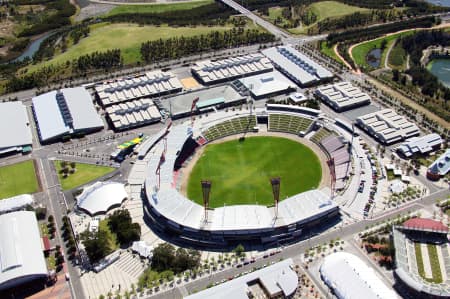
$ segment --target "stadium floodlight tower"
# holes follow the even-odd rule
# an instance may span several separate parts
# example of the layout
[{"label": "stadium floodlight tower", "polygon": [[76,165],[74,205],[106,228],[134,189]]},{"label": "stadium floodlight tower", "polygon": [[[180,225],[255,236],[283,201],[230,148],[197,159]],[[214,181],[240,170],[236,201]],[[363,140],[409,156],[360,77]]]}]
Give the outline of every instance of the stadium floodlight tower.
[{"label": "stadium floodlight tower", "polygon": [[199,97],[197,97],[192,101],[191,110],[191,127],[193,127],[195,118],[195,109],[197,104],[199,100]]},{"label": "stadium floodlight tower", "polygon": [[204,210],[205,214],[205,222],[207,222],[208,218],[208,211],[210,195],[211,185],[211,181],[207,180],[202,180],[201,183],[203,199]]},{"label": "stadium floodlight tower", "polygon": [[331,199],[333,199],[335,190],[336,178],[335,167],[335,163],[334,158],[330,158],[327,162],[328,165],[330,169],[331,183]]},{"label": "stadium floodlight tower", "polygon": [[271,184],[272,188],[273,195],[275,207],[275,219],[277,219],[278,215],[278,207],[280,191],[280,185],[281,181],[280,177],[275,177],[270,179]]}]

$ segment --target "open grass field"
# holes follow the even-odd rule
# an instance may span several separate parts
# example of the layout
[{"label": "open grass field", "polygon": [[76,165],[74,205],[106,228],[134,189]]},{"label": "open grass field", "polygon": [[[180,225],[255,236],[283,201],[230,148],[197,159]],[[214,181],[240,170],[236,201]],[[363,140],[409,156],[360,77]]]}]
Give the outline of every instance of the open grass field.
[{"label": "open grass field", "polygon": [[104,51],[117,48],[121,49],[122,55],[124,60],[124,64],[129,64],[141,61],[140,47],[142,43],[151,40],[165,39],[177,36],[189,37],[208,33],[212,31],[223,31],[233,28],[230,26],[222,26],[210,27],[206,26],[188,27],[150,26],[139,26],[138,24],[116,23],[112,24],[108,23],[100,23],[91,26],[91,31],[88,37],[81,39],[79,43],[71,47],[65,52],[54,57],[51,60],[27,67],[29,72],[33,72],[39,68],[53,64],[55,65],[70,61],[80,56],[99,51]]},{"label": "open grass field", "polygon": [[[356,12],[364,12],[369,11],[369,9],[355,6],[348,5],[340,2],[334,1],[322,1],[314,3],[309,6],[313,13],[317,15],[317,22],[321,21],[327,18],[336,18],[355,13]],[[303,26],[295,28],[289,29],[290,32],[294,34],[304,34],[310,26],[312,26],[316,23],[309,26]]]},{"label": "open grass field", "polygon": [[124,14],[147,13],[161,13],[169,11],[180,10],[188,10],[205,5],[210,4],[214,2],[214,0],[201,0],[197,1],[183,2],[178,3],[162,4],[135,5],[121,5],[117,6],[105,15],[110,16],[120,14]]},{"label": "open grass field", "polygon": [[76,172],[72,174],[65,178],[63,176],[61,169],[60,161],[54,161],[54,163],[58,176],[60,182],[63,190],[69,190],[75,188],[79,186],[87,183],[95,179],[103,176],[112,171],[116,168],[87,164],[80,163],[76,163]]},{"label": "open grass field", "polygon": [[280,195],[281,200],[298,193],[317,188],[321,180],[322,172],[320,161],[313,151],[304,145],[286,138],[272,137],[251,137],[242,142],[238,140],[227,141],[222,143],[208,145],[194,167],[190,175],[187,188],[187,194],[190,199],[202,205],[202,197],[200,181],[204,179],[212,180],[210,202],[210,208],[242,204],[257,204],[269,206],[273,204],[273,199],[270,178],[279,176],[281,180]]},{"label": "open grass field", "polygon": [[31,194],[37,192],[39,188],[38,182],[36,176],[36,171],[32,160],[29,160],[11,165],[0,167],[0,199],[8,198],[16,195],[25,194]]}]

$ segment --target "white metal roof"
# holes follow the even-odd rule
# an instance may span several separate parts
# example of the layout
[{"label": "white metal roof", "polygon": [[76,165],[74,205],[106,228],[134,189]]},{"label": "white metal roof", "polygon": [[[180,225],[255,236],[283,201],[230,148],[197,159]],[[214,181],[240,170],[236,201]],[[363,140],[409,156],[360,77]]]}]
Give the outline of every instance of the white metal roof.
[{"label": "white metal roof", "polygon": [[296,86],[293,82],[277,71],[266,73],[240,79],[239,80],[246,88],[250,89],[251,93],[257,97],[263,96],[269,94],[285,91],[291,89],[296,89]]},{"label": "white metal roof", "polygon": [[78,197],[77,202],[78,207],[89,213],[90,215],[94,215],[102,213],[106,213],[111,207],[119,205],[124,201],[128,196],[123,184],[119,183],[111,182],[96,182],[96,183],[84,189],[80,196]]},{"label": "white metal roof", "polygon": [[25,105],[22,104],[22,102],[8,102],[4,103],[0,103],[0,149],[3,149],[32,144],[32,137],[30,129],[30,124],[28,116]]},{"label": "white metal roof", "polygon": [[61,90],[64,95],[68,107],[71,114],[73,118],[73,130],[80,130],[92,128],[103,127],[104,125],[102,120],[97,113],[95,108],[91,97],[88,91],[83,87],[78,87],[74,88],[67,88]]},{"label": "white metal roof", "polygon": [[298,285],[298,277],[295,271],[291,270],[291,265],[294,265],[292,259],[287,259],[262,269],[258,270],[237,278],[199,292],[195,294],[185,297],[185,299],[201,299],[205,298],[212,299],[231,299],[249,298],[247,294],[248,288],[250,282],[258,281],[271,296],[275,296],[281,292],[286,298],[294,293]]},{"label": "white metal roof", "polygon": [[447,149],[445,153],[443,154],[430,165],[429,170],[430,172],[442,175],[446,175],[450,170],[450,149]]},{"label": "white metal roof", "polygon": [[75,131],[80,130],[100,128],[104,126],[103,122],[97,113],[91,98],[89,94],[84,87],[78,87],[74,88],[69,88],[61,90],[66,105],[71,118],[71,122],[64,118],[64,113],[57,100],[57,91],[53,91],[37,96],[32,99],[34,113],[38,127],[41,141],[46,141],[50,139],[58,137],[65,134],[69,134]]},{"label": "white metal roof", "polygon": [[30,211],[19,211],[0,215],[0,289],[10,287],[16,280],[21,279],[43,277],[47,276],[47,269],[43,251],[41,239],[35,213]]},{"label": "white metal roof", "polygon": [[367,299],[393,299],[398,297],[394,291],[384,284],[380,278],[376,274],[374,270],[366,265],[360,258],[352,254],[344,252],[339,252],[331,254],[325,258],[320,268],[320,271],[324,280],[334,291],[338,298],[345,299],[358,299],[362,298]]},{"label": "white metal roof", "polygon": [[409,157],[415,153],[419,153],[424,154],[429,152],[433,150],[433,147],[437,146],[442,144],[441,136],[435,133],[431,133],[420,137],[414,137],[407,140],[398,147],[397,146],[397,150],[401,151],[405,156]]},{"label": "white metal roof", "polygon": [[33,203],[33,199],[32,195],[26,194],[21,194],[23,195],[18,195],[13,197],[2,199],[0,201],[0,213],[6,212],[22,208]]}]

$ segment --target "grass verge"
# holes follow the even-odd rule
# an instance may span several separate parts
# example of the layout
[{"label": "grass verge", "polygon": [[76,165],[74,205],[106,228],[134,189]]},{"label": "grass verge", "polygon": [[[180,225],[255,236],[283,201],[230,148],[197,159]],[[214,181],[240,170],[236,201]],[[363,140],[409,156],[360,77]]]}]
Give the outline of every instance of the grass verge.
[{"label": "grass verge", "polygon": [[89,164],[76,163],[76,170],[74,174],[69,174],[65,179],[62,172],[62,170],[60,163],[62,161],[54,161],[54,163],[58,176],[60,182],[63,190],[69,190],[77,187],[87,183],[105,175],[116,169],[116,168]]},{"label": "grass verge", "polygon": [[37,192],[39,188],[38,183],[36,176],[36,171],[34,165],[33,160],[28,160],[26,161],[6,166],[0,167],[0,199],[7,198],[18,195],[23,194],[31,194]]},{"label": "grass verge", "polygon": [[440,266],[436,245],[431,244],[427,244],[428,253],[429,259],[430,257],[430,262],[432,274],[433,277],[432,280],[428,279],[427,280],[431,282],[436,283],[438,284],[443,282],[441,269]]},{"label": "grass verge", "polygon": [[202,195],[200,181],[206,179],[211,180],[212,184],[211,192],[210,207],[222,207],[226,205],[251,204],[272,205],[273,201],[270,178],[278,176],[281,178],[280,199],[281,200],[298,193],[317,188],[321,181],[322,171],[319,159],[309,147],[289,139],[276,137],[251,137],[242,142],[234,140],[221,143],[208,145],[194,167],[190,176],[187,188],[188,197],[197,203],[202,204]]}]

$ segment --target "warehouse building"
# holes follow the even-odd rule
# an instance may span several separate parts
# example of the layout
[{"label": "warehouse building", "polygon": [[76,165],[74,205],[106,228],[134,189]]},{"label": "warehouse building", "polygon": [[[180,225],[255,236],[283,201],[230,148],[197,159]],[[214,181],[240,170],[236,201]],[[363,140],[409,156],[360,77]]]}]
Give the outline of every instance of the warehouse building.
[{"label": "warehouse building", "polygon": [[110,81],[102,84],[95,87],[98,99],[103,106],[106,106],[128,101],[146,97],[160,96],[181,91],[182,89],[182,84],[172,72],[163,72],[159,70],[145,73],[144,75],[140,75],[133,78],[121,79],[112,82]]},{"label": "warehouse building", "polygon": [[278,95],[282,94],[286,94],[296,90],[297,86],[293,82],[277,71],[273,71],[273,72],[261,74],[245,78],[239,79],[237,84],[241,84],[250,92],[251,96],[255,99],[260,99]]},{"label": "warehouse building", "polygon": [[389,287],[376,275],[374,270],[365,264],[361,259],[354,255],[346,252],[337,252],[326,256],[320,268],[320,274],[325,283],[332,289],[337,298],[342,299],[358,299],[362,298],[369,299],[397,299],[398,297],[395,292]]},{"label": "warehouse building", "polygon": [[269,59],[261,54],[250,54],[244,56],[234,57],[217,61],[205,60],[206,61],[197,62],[191,69],[192,74],[203,84],[207,85],[211,84],[215,84],[247,76],[250,76],[266,72],[269,72],[273,70],[273,66]]},{"label": "warehouse building", "polygon": [[71,136],[82,135],[94,132],[103,129],[104,125],[102,120],[98,114],[88,91],[83,87],[78,87],[74,88],[68,88],[50,92],[37,96],[32,99],[33,111],[35,119],[37,124],[39,136],[42,143],[52,142],[62,138],[68,138]]},{"label": "warehouse building", "polygon": [[31,151],[32,140],[32,136],[30,128],[30,124],[25,104],[24,106],[20,101],[16,102],[8,102],[0,104],[0,128],[2,128],[0,131],[0,155],[18,152],[27,152]]},{"label": "warehouse building", "polygon": [[14,287],[32,281],[40,279],[44,282],[47,277],[47,268],[44,256],[41,238],[35,212],[29,211],[19,211],[0,215],[0,275],[0,291]]},{"label": "warehouse building", "polygon": [[296,272],[292,269],[293,263],[293,259],[287,259],[269,266],[223,283],[211,288],[209,288],[189,296],[185,297],[186,299],[227,298],[289,298],[294,295],[298,285],[298,277]]},{"label": "warehouse building", "polygon": [[330,81],[333,77],[332,73],[317,63],[295,49],[291,46],[283,46],[273,47],[262,51],[263,54],[271,60],[274,66],[294,82],[302,87],[310,86],[322,82]]},{"label": "warehouse building", "polygon": [[366,105],[370,104],[371,97],[367,93],[363,93],[359,88],[354,86],[348,82],[340,82],[335,84],[331,84],[318,88],[315,93],[321,100],[331,107],[336,111],[340,112],[352,109]]},{"label": "warehouse building", "polygon": [[384,109],[361,116],[356,119],[356,124],[370,135],[377,139],[380,143],[388,145],[419,135],[420,133],[419,129],[416,124],[410,122],[390,109]]},{"label": "warehouse building", "polygon": [[108,107],[105,109],[109,120],[114,129],[118,131],[137,127],[161,121],[161,115],[158,109],[152,100],[148,98],[143,98],[137,100],[113,105]]},{"label": "warehouse building", "polygon": [[408,158],[415,154],[424,155],[436,150],[440,148],[442,143],[442,139],[437,133],[432,133],[427,135],[419,137],[414,137],[409,139],[396,148],[397,152],[404,156]]}]

